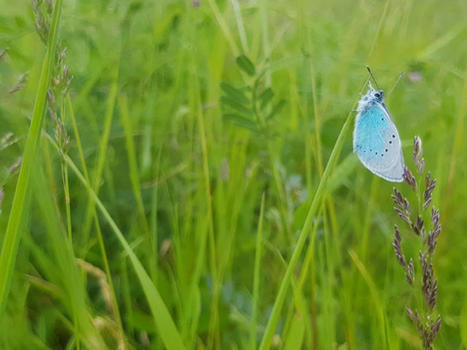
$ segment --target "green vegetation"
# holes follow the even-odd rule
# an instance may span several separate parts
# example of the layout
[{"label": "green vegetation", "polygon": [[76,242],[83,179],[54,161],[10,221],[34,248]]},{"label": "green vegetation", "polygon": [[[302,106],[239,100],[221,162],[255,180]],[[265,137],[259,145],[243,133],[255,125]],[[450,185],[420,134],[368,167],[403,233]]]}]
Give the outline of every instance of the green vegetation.
[{"label": "green vegetation", "polygon": [[[394,223],[400,225],[407,256],[418,256],[419,240],[409,235],[393,209],[393,185],[369,173],[352,152],[353,111],[369,77],[364,66],[370,65],[380,85],[388,93],[401,72],[407,73],[386,100],[401,135],[406,163],[412,167],[413,136],[421,136],[426,164],[437,181],[432,203],[440,212],[442,230],[434,257],[434,268],[438,283],[437,313],[443,321],[434,349],[467,349],[467,249],[465,204],[467,200],[465,122],[467,111],[467,3],[463,0],[439,2],[434,0],[290,1],[187,0],[79,1],[0,0],[0,349],[391,349],[422,349],[422,343],[405,307],[421,301],[406,281],[393,247]],[[411,193],[408,184],[396,185],[403,193]],[[415,280],[422,276],[415,268]]]}]

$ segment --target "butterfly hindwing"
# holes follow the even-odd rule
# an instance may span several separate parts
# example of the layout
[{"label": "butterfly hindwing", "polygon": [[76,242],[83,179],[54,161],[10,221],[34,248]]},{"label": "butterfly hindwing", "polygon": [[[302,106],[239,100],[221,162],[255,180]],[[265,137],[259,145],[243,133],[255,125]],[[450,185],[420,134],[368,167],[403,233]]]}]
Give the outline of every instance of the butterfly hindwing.
[{"label": "butterfly hindwing", "polygon": [[398,132],[383,103],[373,103],[358,114],[356,118],[356,122],[354,132],[354,151],[362,163],[372,172],[390,181],[402,181],[403,167],[403,159],[401,151],[401,142]]}]

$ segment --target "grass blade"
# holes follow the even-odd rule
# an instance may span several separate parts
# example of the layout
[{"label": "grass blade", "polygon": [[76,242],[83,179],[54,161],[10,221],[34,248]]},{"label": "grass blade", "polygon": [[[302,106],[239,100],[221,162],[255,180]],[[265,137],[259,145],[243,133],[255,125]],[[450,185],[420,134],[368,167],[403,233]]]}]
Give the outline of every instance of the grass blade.
[{"label": "grass blade", "polygon": [[[133,139],[134,135],[133,128],[128,107],[128,98],[122,95],[119,99],[119,107],[122,125],[124,130],[127,153],[129,168],[129,173],[135,199],[141,222],[146,235],[149,235],[149,226],[145,214],[145,210],[141,193],[141,189],[140,178],[136,156],[136,147]],[[153,255],[156,252],[152,252]]]},{"label": "grass blade", "polygon": [[33,171],[32,166],[34,162],[41,129],[42,122],[45,112],[48,87],[51,79],[57,44],[57,35],[61,12],[62,0],[56,0],[50,29],[46,54],[43,63],[33,110],[31,123],[26,140],[25,148],[23,154],[23,160],[17,182],[14,196],[0,256],[0,317],[3,315],[9,291],[11,279],[16,259],[17,252],[21,236],[21,232],[20,227],[24,212],[25,204],[28,191],[31,172]]},{"label": "grass blade", "polygon": [[293,317],[291,328],[287,337],[284,348],[286,350],[302,349],[303,341],[305,333],[305,323],[302,316],[298,314]]},{"label": "grass blade", "polygon": [[[94,174],[94,190],[98,195],[100,189],[99,185],[103,176],[109,143],[110,133],[112,125],[114,113],[115,105],[119,87],[118,86],[118,72],[120,61],[118,61],[118,65],[115,69],[115,73],[108,97],[105,115],[104,127],[102,132],[102,136],[99,140],[99,149],[96,166]],[[87,241],[89,237],[89,233],[91,228],[94,208],[93,200],[89,199],[84,224],[84,240]]]},{"label": "grass blade", "polygon": [[379,324],[379,328],[381,339],[384,343],[384,348],[387,348],[386,325],[385,317],[384,312],[382,305],[383,305],[379,296],[378,290],[370,275],[365,267],[357,255],[353,250],[349,250],[348,252],[352,260],[361,274],[365,281],[367,285],[374,303]]},{"label": "grass blade", "polygon": [[252,324],[250,336],[251,348],[254,350],[256,347],[257,323],[258,314],[259,294],[259,286],[261,270],[262,244],[263,229],[264,209],[265,196],[263,192],[261,203],[259,220],[257,232],[256,243],[256,249],[254,270],[253,293],[253,303]]},{"label": "grass blade", "polygon": [[350,128],[352,118],[352,114],[349,114],[343,126],[337,139],[329,159],[318,187],[315,193],[299,237],[279,289],[273,308],[271,315],[267,324],[265,332],[260,346],[260,350],[269,349],[271,344],[272,340],[280,315],[281,311],[291,279],[294,270],[297,265],[299,258],[304,246],[310,230],[312,226],[313,220],[321,204],[321,200],[328,184],[328,181],[341,150],[346,136]]},{"label": "grass blade", "polygon": [[[170,350],[181,350],[185,348],[183,344],[182,339],[168,310],[161,296],[138,258],[113,219],[104,206],[91,186],[86,180],[74,163],[67,155],[63,155],[65,161],[69,167],[75,174],[79,180],[85,187],[88,192],[90,197],[98,208],[109,225],[128,256],[131,262],[142,287],[153,316],[154,321],[158,332],[166,348]],[[59,150],[57,145],[48,134],[47,138],[56,149]]]}]

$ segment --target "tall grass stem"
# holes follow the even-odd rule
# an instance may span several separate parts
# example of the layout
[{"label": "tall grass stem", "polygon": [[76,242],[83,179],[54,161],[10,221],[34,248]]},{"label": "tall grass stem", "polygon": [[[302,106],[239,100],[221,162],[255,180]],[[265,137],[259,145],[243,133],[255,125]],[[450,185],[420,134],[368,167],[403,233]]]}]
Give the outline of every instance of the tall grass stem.
[{"label": "tall grass stem", "polygon": [[346,136],[350,128],[353,114],[349,113],[342,127],[331,154],[309,209],[294,250],[284,276],[281,282],[280,288],[275,300],[271,315],[267,324],[265,332],[260,346],[260,350],[269,349],[271,344],[281,311],[293,273],[298,263],[299,259],[307,238],[317,211],[322,203],[321,200],[326,189],[327,184],[335,164],[339,156]]}]

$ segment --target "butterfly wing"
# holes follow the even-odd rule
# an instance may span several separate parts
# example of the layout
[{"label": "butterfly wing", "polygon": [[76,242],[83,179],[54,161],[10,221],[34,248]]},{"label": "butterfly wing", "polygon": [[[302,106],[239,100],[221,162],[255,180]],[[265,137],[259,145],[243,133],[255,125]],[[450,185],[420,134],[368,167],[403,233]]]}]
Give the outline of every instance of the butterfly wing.
[{"label": "butterfly wing", "polygon": [[386,108],[383,103],[375,103],[370,106],[359,113],[356,118],[354,133],[354,151],[364,166],[377,175],[389,181],[398,182],[403,181],[403,173],[404,163],[400,138],[396,127],[392,121]]}]

